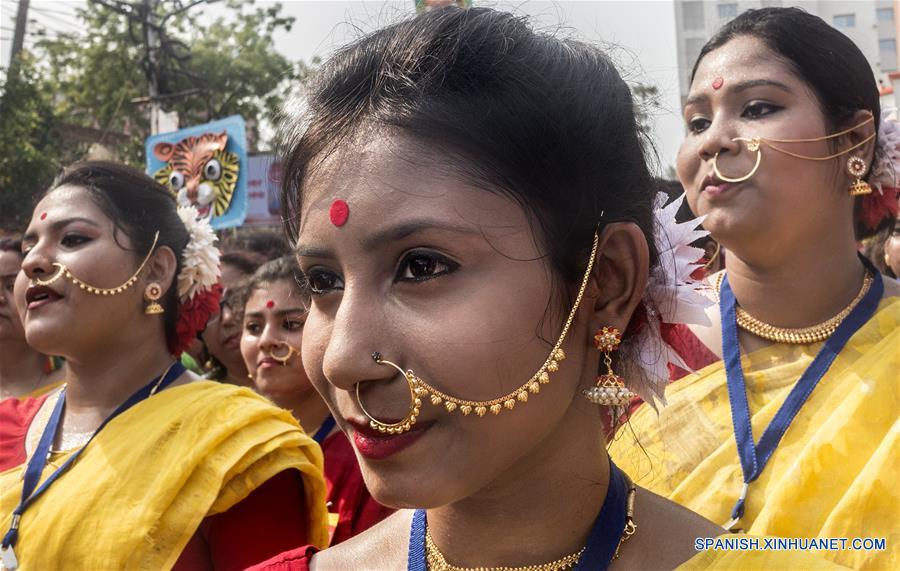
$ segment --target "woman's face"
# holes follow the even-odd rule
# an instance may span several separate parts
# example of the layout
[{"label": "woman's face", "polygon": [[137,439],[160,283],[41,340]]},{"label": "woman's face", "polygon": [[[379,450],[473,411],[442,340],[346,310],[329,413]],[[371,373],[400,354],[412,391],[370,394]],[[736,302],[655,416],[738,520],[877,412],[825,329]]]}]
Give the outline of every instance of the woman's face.
[{"label": "woman's face", "polygon": [[14,340],[20,343],[24,341],[25,336],[22,323],[16,309],[13,292],[16,277],[21,267],[22,257],[17,251],[0,251],[0,341]]},{"label": "woman's face", "polygon": [[[683,114],[689,131],[677,157],[677,170],[693,212],[707,216],[703,224],[716,239],[745,259],[763,255],[768,260],[789,250],[782,245],[821,240],[826,233],[833,235],[838,229],[852,234],[852,200],[846,191],[849,179],[842,168],[847,159],[846,155],[830,161],[809,161],[788,156],[763,145],[761,166],[753,177],[742,183],[725,183],[714,177],[712,160],[717,152],[719,170],[725,177],[738,178],[752,170],[756,156],[744,143],[732,141],[735,137],[785,139],[814,138],[830,134],[816,97],[798,74],[758,39],[742,35],[706,55],[698,67]],[[834,153],[828,141],[804,143],[783,143],[778,146],[795,153],[817,158]]]},{"label": "woman's face", "polygon": [[243,330],[241,341],[241,352],[248,371],[253,377],[258,391],[279,405],[288,406],[299,398],[311,393],[313,389],[298,353],[290,353],[291,358],[284,363],[273,358],[272,354],[283,357],[289,354],[289,347],[300,349],[307,309],[302,297],[289,280],[279,280],[253,290],[248,298],[244,309]]},{"label": "woman's face", "polygon": [[245,381],[247,373],[240,348],[242,319],[241,308],[236,305],[234,298],[234,291],[223,283],[224,289],[219,313],[211,316],[201,337],[207,348],[210,355],[216,358],[226,368],[228,375],[237,381]]},{"label": "woman's face", "polygon": [[[32,286],[30,280],[49,278],[56,270],[52,263],[64,264],[72,274],[82,281],[99,288],[116,288],[132,276],[140,263],[131,249],[130,239],[122,231],[116,232],[113,221],[104,214],[85,189],[75,186],[62,186],[52,191],[37,204],[23,239],[24,261],[16,282],[14,296],[29,345],[43,353],[73,357],[90,354],[111,344],[113,339],[121,339],[123,329],[131,328],[145,319],[141,280],[120,294],[104,296],[89,293],[62,277],[46,287]],[[146,252],[137,253],[142,259]]]},{"label": "woman's face", "polygon": [[[561,331],[563,316],[551,299],[551,272],[523,209],[512,199],[474,187],[439,166],[441,159],[401,136],[378,138],[332,156],[310,174],[304,187],[297,255],[313,292],[302,343],[303,362],[309,377],[354,445],[368,486],[378,501],[396,507],[433,507],[448,504],[487,489],[506,473],[531,474],[523,466],[560,441],[553,438],[575,401],[579,384],[592,365],[586,365],[587,316],[575,321],[564,348],[569,357],[538,394],[499,415],[467,416],[424,402],[414,430],[398,436],[381,435],[371,430],[354,394],[358,382],[364,407],[377,418],[388,422],[402,420],[409,408],[409,386],[395,369],[373,362],[374,350],[444,392],[468,400],[489,400],[503,395],[522,385],[540,368]],[[347,202],[349,215],[342,226],[333,221],[329,211],[337,199]]]}]

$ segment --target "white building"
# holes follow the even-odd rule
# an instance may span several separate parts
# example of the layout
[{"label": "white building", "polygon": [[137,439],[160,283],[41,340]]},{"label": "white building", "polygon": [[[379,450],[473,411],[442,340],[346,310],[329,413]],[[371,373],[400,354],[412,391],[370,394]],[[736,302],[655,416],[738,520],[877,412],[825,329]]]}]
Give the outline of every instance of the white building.
[{"label": "white building", "polygon": [[702,47],[711,36],[724,24],[747,9],[775,6],[796,6],[820,17],[849,37],[857,44],[869,62],[882,87],[882,105],[900,108],[900,85],[891,85],[898,83],[898,61],[900,54],[897,44],[900,1],[896,0],[714,0],[675,0],[675,16],[678,51],[679,83],[682,104],[686,99],[690,84],[690,73]]}]

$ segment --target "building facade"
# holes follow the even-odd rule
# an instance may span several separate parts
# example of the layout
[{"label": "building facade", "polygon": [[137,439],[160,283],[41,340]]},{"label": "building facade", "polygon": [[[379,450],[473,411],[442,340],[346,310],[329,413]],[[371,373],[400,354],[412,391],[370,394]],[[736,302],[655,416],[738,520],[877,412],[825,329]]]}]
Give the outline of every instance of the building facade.
[{"label": "building facade", "polygon": [[690,85],[690,73],[703,45],[721,26],[747,9],[775,6],[796,6],[820,17],[849,37],[857,44],[869,62],[881,88],[883,106],[900,107],[898,63],[900,52],[898,48],[898,18],[900,14],[900,0],[675,0],[676,35],[678,48],[679,83],[682,105],[686,99]]}]

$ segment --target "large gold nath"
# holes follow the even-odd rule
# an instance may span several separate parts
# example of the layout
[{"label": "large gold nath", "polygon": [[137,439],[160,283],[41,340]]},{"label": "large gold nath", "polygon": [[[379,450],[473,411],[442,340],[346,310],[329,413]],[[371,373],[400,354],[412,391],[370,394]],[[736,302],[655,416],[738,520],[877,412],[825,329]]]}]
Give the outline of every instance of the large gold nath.
[{"label": "large gold nath", "polygon": [[140,266],[129,279],[119,286],[112,288],[102,288],[90,285],[73,275],[69,270],[65,264],[55,262],[51,265],[57,269],[48,279],[44,280],[37,278],[31,279],[31,285],[48,286],[63,277],[69,280],[76,285],[82,290],[97,295],[116,295],[125,291],[136,282],[138,277],[145,267],[154,251],[158,241],[159,235],[159,231],[157,231],[150,249]]},{"label": "large gold nath", "polygon": [[426,397],[433,406],[443,406],[448,413],[458,411],[467,416],[473,413],[482,418],[488,411],[497,416],[504,409],[511,410],[519,403],[527,402],[530,394],[538,394],[542,384],[550,383],[550,374],[558,370],[561,362],[567,357],[561,348],[570,329],[587,287],[596,257],[599,241],[599,234],[595,233],[590,257],[576,298],[559,337],[543,364],[530,379],[514,390],[503,396],[488,401],[475,401],[462,399],[446,394],[415,375],[412,369],[404,369],[395,363],[385,360],[379,352],[373,352],[372,357],[377,363],[393,367],[401,373],[408,384],[411,402],[406,417],[396,422],[382,422],[366,411],[361,399],[359,382],[356,386],[356,397],[361,410],[369,419],[370,427],[382,433],[399,434],[408,431],[416,422],[423,401]]}]

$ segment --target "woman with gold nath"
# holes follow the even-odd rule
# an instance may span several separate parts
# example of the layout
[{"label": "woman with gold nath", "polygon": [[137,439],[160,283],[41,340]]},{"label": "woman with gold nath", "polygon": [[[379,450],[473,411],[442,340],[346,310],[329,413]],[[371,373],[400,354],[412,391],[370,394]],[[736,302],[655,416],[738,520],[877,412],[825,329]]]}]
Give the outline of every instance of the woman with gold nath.
[{"label": "woman with gold nath", "polygon": [[322,448],[326,486],[326,504],[328,508],[330,546],[340,543],[379,522],[394,511],[375,502],[366,488],[352,446],[344,433],[336,428],[336,423],[326,404],[313,387],[304,371],[299,349],[309,304],[309,296],[302,284],[302,277],[295,258],[288,256],[263,264],[250,278],[246,285],[246,298],[243,308],[243,332],[240,346],[249,374],[257,390],[277,405],[290,411]]},{"label": "woman with gold nath", "polygon": [[[643,353],[640,339],[654,327],[627,328],[648,289],[668,275],[654,238],[655,183],[645,163],[628,87],[604,53],[588,45],[534,32],[521,18],[489,9],[448,7],[387,27],[344,48],[326,64],[309,94],[309,113],[289,138],[281,203],[312,298],[303,334],[303,367],[353,445],[373,498],[401,510],[369,530],[313,557],[316,569],[442,570],[455,569],[691,569],[777,562],[783,567],[816,566],[816,562],[780,560],[785,554],[695,551],[695,538],[723,533],[718,526],[636,487],[605,453],[604,417],[649,387],[638,356],[661,353],[658,346]],[[307,569],[311,550],[301,547],[258,568]],[[696,221],[672,239],[692,238]]]},{"label": "woman with gold nath", "polygon": [[[177,209],[172,194],[142,173],[114,163],[86,162],[65,171],[37,205],[22,242],[23,263],[13,292],[28,342],[42,352],[65,356],[69,372],[65,386],[34,402],[33,413],[19,420],[27,429],[20,464],[0,471],[0,562],[5,569],[47,569],[196,568],[240,569],[264,559],[299,540],[326,545],[321,453],[290,416],[247,389],[197,379],[175,359],[218,307],[218,255],[212,230],[191,208]],[[9,438],[3,424],[0,441]]]},{"label": "woman with gold nath", "polygon": [[752,534],[807,538],[888,537],[886,550],[835,549],[824,553],[827,558],[856,569],[900,568],[900,487],[900,432],[900,384],[900,287],[857,253],[857,240],[892,222],[896,209],[898,143],[896,123],[881,120],[877,85],[865,58],[851,40],[815,16],[791,7],[747,11],[730,22],[707,43],[694,67],[691,91],[683,113],[689,130],[678,157],[677,170],[694,212],[705,216],[704,225],[728,251],[727,270],[709,278],[712,327],[692,326],[697,339],[722,359],[672,384],[666,392],[668,405],[659,412],[639,408],[612,447],[612,457],[645,486],[730,529],[743,529]]}]

